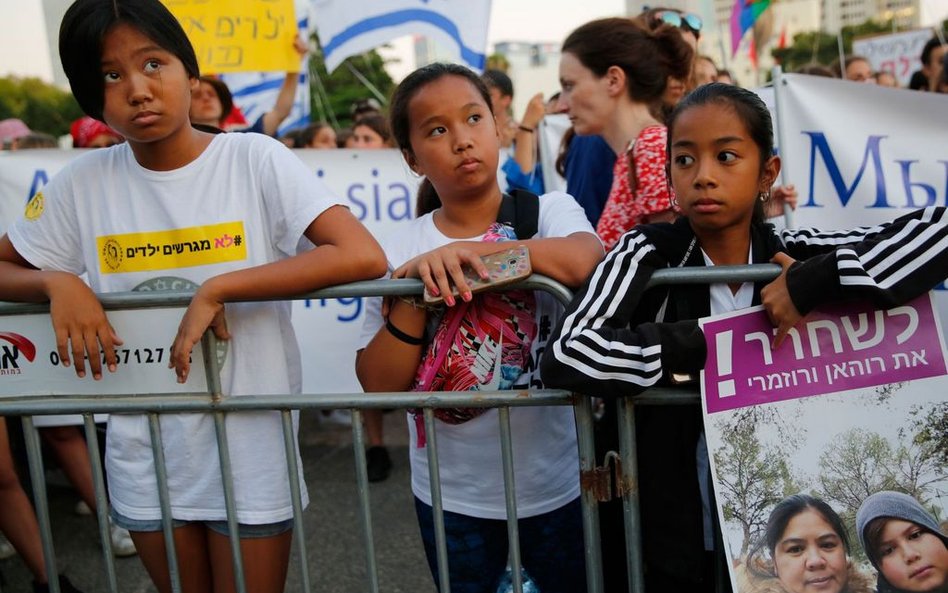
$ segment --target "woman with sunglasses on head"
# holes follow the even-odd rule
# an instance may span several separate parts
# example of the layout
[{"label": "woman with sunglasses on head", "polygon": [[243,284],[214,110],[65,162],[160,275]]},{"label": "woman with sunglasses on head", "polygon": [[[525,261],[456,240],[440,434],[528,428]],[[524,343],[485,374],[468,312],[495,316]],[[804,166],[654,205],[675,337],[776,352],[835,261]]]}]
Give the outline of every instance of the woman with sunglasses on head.
[{"label": "woman with sunglasses on head", "polygon": [[693,54],[689,61],[688,75],[682,78],[670,77],[666,80],[666,86],[657,115],[663,122],[683,97],[697,86],[694,79],[694,65],[697,54],[697,46],[703,24],[702,19],[696,14],[682,12],[676,9],[657,7],[646,9],[634,20],[646,29],[654,31],[666,25],[676,28],[685,42],[692,48]]}]

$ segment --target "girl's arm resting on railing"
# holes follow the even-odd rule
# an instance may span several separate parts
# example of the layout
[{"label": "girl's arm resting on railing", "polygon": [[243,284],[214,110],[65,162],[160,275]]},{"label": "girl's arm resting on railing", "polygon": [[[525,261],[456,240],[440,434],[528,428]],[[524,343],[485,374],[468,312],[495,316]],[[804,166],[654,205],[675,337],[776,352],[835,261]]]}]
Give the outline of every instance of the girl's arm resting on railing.
[{"label": "girl's arm resting on railing", "polygon": [[545,275],[569,287],[580,286],[602,258],[603,250],[600,241],[593,233],[577,232],[566,237],[534,239],[523,241],[461,241],[453,242],[415,257],[402,265],[392,273],[392,278],[420,278],[425,284],[427,289],[434,294],[450,294],[452,286],[456,286],[462,296],[471,290],[464,278],[464,267],[468,266],[486,278],[487,271],[479,258],[510,248],[513,244],[526,246],[529,250],[533,273]]},{"label": "girl's arm resting on railing", "polygon": [[[356,374],[365,392],[391,392],[408,390],[414,378],[421,359],[423,345],[410,344],[398,338],[383,325],[365,348],[356,354]],[[395,299],[388,310],[388,320],[398,330],[411,337],[420,338],[424,333],[426,317],[426,310]]]},{"label": "girl's arm resting on railing", "polygon": [[654,385],[667,373],[694,373],[703,367],[706,355],[704,340],[695,320],[670,323],[644,323],[630,328],[631,316],[640,302],[649,280],[656,268],[663,268],[665,264],[644,237],[636,233],[625,238],[596,269],[561,319],[541,361],[542,381],[549,387],[569,389],[592,395],[618,397],[636,394]]},{"label": "girl's arm resting on railing", "polygon": [[384,254],[376,241],[345,207],[333,206],[322,213],[310,223],[304,234],[318,247],[294,256],[262,265],[222,274],[208,279],[196,292],[182,320],[172,348],[169,366],[174,367],[180,383],[187,380],[191,350],[210,326],[221,339],[229,337],[222,315],[225,301],[264,299],[280,296],[293,296],[331,285],[376,278],[384,274],[386,267]]},{"label": "girl's arm resting on railing", "polygon": [[115,372],[117,361],[113,347],[122,343],[110,324],[102,307],[93,291],[77,275],[67,272],[38,270],[19,254],[5,234],[0,240],[0,300],[24,302],[50,302],[50,316],[56,339],[58,353],[64,366],[69,366],[73,360],[78,377],[85,376],[85,360],[87,356],[94,379],[101,379],[102,363],[100,351],[105,353],[105,362],[110,371]]}]

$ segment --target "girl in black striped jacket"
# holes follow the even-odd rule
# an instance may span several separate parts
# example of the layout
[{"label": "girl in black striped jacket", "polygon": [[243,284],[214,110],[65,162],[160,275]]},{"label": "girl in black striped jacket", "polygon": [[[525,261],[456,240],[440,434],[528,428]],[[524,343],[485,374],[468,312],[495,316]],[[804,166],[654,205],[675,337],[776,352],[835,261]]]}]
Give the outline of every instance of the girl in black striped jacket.
[{"label": "girl in black striped jacket", "polygon": [[[839,232],[822,232],[809,229],[776,231],[764,221],[763,208],[780,168],[779,157],[773,156],[773,133],[769,111],[754,93],[722,83],[699,87],[677,107],[668,124],[668,169],[684,217],[675,222],[639,226],[624,235],[588,280],[563,317],[541,363],[544,384],[608,398],[633,396],[678,374],[696,374],[705,365],[706,347],[697,319],[763,303],[776,329],[774,344],[779,347],[788,330],[816,305],[859,298],[889,308],[925,292],[945,279],[948,268],[948,218],[944,208],[927,208],[878,226]],[[713,569],[709,560],[717,535],[714,505],[699,493],[710,481],[699,406],[638,407],[636,418],[647,591],[713,590]],[[764,263],[779,263],[784,271],[768,284],[681,285],[645,290],[653,271],[670,267]]]}]

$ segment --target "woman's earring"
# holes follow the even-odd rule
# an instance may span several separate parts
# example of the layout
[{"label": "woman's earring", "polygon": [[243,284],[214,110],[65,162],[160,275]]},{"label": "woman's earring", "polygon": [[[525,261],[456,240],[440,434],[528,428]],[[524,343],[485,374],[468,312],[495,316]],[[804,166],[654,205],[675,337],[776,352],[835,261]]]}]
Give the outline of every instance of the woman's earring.
[{"label": "woman's earring", "polygon": [[758,196],[758,199],[762,202],[767,202],[770,198],[770,193],[768,192],[760,192]]}]

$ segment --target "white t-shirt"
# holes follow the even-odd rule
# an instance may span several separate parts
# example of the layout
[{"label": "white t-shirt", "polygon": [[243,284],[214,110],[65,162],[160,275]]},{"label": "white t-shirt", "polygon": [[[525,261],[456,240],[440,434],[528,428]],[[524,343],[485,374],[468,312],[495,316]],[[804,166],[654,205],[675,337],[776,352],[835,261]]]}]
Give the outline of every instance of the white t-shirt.
[{"label": "white t-shirt", "polygon": [[[579,496],[579,470],[575,423],[572,409],[566,406],[512,408],[510,412],[518,517],[530,517],[555,510]],[[444,510],[482,518],[505,519],[506,512],[498,414],[495,409],[465,423],[452,425],[435,420]],[[446,236],[438,230],[430,214],[411,221],[410,226],[382,243],[391,269],[395,269],[413,257],[458,240]],[[539,198],[538,238],[563,237],[578,232],[594,233],[582,209],[570,195],[554,191]],[[538,335],[532,347],[530,364],[514,388],[541,387],[537,363],[562,309],[549,294],[537,292]],[[408,414],[413,494],[427,504],[431,504],[427,454],[425,448],[417,446],[418,438],[414,418]],[[383,326],[380,298],[368,299],[360,348],[364,348]],[[479,241],[483,237],[479,236],[467,240]]]},{"label": "white t-shirt", "polygon": [[[177,170],[157,172],[139,166],[127,144],[96,150],[75,159],[41,190],[43,206],[37,204],[8,231],[11,242],[23,257],[37,268],[86,273],[92,289],[97,293],[194,287],[213,276],[294,256],[309,224],[326,209],[340,202],[281,142],[256,134],[225,134],[216,136],[198,158]],[[230,395],[299,393],[301,385],[300,355],[290,320],[290,303],[284,302],[227,304],[225,311],[231,336],[221,374],[223,392]],[[253,524],[277,522],[292,517],[281,423],[279,412],[228,413],[226,422],[239,522]],[[221,520],[226,519],[213,417],[205,414],[168,414],[160,417],[173,517],[184,520]],[[160,518],[147,416],[112,414],[109,421],[106,460],[112,504],[119,513],[133,519],[148,520]]]}]

